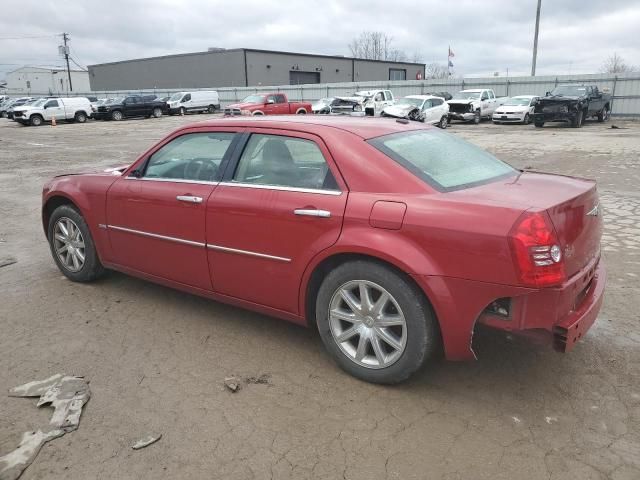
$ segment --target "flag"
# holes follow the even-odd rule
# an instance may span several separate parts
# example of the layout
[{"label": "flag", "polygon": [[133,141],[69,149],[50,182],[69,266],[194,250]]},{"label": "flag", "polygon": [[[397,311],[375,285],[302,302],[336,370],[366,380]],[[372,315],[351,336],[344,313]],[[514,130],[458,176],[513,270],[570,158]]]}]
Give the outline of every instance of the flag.
[{"label": "flag", "polygon": [[448,57],[455,57],[455,55],[453,51],[452,51],[450,47],[449,46],[448,53]]},{"label": "flag", "polygon": [[454,65],[451,61],[450,59],[449,61],[449,67],[454,67]]}]

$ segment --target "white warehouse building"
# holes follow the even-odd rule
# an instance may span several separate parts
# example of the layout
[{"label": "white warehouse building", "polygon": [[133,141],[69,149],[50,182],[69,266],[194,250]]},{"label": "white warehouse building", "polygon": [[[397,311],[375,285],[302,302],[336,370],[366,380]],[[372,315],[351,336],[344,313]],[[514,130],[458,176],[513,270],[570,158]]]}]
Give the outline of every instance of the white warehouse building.
[{"label": "white warehouse building", "polygon": [[24,66],[6,74],[6,94],[13,96],[50,95],[67,95],[77,92],[81,93],[90,91],[90,85],[88,72],[81,70],[71,70],[71,89],[69,83],[69,77],[66,68],[28,66]]}]

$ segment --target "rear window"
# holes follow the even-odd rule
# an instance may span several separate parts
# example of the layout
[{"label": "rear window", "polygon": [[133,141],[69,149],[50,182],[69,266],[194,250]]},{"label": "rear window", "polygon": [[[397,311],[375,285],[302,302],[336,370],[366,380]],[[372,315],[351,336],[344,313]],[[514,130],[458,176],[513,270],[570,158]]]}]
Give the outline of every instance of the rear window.
[{"label": "rear window", "polygon": [[376,138],[368,141],[369,143],[426,182],[438,190],[445,191],[457,190],[474,186],[517,174],[517,170],[496,158],[487,152],[453,135],[436,130],[423,130],[425,131],[404,132]]}]

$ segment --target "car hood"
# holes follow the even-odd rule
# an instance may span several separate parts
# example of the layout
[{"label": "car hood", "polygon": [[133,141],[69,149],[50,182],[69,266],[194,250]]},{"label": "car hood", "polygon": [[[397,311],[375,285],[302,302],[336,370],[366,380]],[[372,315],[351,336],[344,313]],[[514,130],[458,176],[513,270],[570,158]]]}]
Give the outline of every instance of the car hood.
[{"label": "car hood", "polygon": [[361,104],[371,100],[372,97],[367,97],[356,96],[352,97],[335,97],[338,99],[344,101],[352,102],[354,103]]},{"label": "car hood", "polygon": [[539,99],[539,102],[543,103],[564,102],[575,102],[580,100],[584,98],[585,97],[573,96],[547,96]]},{"label": "car hood", "polygon": [[406,116],[412,111],[419,108],[413,105],[392,105],[384,108],[383,111],[386,114],[394,116]]},{"label": "car hood", "polygon": [[229,105],[225,108],[241,109],[259,106],[260,105],[262,104],[257,103],[246,103],[240,102],[242,103],[237,103]]},{"label": "car hood", "polygon": [[67,176],[88,175],[99,175],[116,176],[120,176],[128,167],[129,169],[130,164],[124,165],[120,164],[109,167],[100,169],[91,169],[83,170],[76,172],[69,172],[64,174],[56,175],[55,178],[63,177]]}]

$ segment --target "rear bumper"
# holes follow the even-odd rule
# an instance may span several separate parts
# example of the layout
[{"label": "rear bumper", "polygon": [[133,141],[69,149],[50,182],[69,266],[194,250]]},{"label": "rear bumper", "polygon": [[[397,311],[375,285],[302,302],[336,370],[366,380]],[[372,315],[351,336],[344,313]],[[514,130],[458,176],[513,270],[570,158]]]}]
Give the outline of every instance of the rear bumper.
[{"label": "rear bumper", "polygon": [[[602,305],[606,280],[605,266],[599,258],[593,260],[569,280],[559,287],[538,289],[487,283],[450,277],[413,275],[413,277],[430,299],[439,323],[446,357],[450,360],[468,360],[476,358],[472,348],[473,331],[478,322],[493,328],[527,336],[542,338],[557,350],[563,352],[569,352],[594,323]],[[510,307],[507,316],[500,316],[489,312],[487,308],[498,299],[508,299]]]}]

